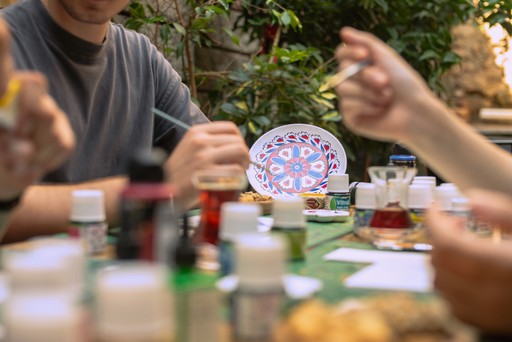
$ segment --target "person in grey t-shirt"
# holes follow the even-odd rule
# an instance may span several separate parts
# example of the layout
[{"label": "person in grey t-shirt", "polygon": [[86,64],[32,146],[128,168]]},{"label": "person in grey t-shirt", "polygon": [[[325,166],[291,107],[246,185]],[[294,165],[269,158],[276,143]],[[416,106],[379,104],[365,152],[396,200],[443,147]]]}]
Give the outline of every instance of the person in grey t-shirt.
[{"label": "person in grey t-shirt", "polygon": [[[154,147],[163,147],[170,155],[165,167],[170,179],[177,186],[183,205],[190,206],[196,203],[197,195],[191,183],[190,176],[195,170],[212,166],[245,169],[248,163],[248,149],[238,129],[232,122],[210,122],[191,100],[188,90],[170,64],[144,36],[113,23],[109,20],[128,4],[128,0],[21,0],[1,12],[10,27],[13,40],[12,51],[17,69],[41,71],[49,79],[49,93],[68,116],[77,140],[76,150],[65,165],[46,176],[43,183],[29,188],[19,209],[13,216],[12,229],[8,234],[8,240],[18,240],[34,235],[66,231],[72,189],[81,188],[96,188],[105,191],[109,225],[117,225],[117,202],[119,193],[126,181],[125,177],[127,162],[134,150],[148,150]],[[153,106],[194,127],[188,131],[152,115]]]}]

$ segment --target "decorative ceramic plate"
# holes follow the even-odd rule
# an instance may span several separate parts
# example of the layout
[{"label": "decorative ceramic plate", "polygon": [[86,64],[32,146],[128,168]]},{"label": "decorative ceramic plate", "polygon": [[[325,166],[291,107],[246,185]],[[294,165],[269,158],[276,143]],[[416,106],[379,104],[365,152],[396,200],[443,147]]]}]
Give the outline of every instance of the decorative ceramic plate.
[{"label": "decorative ceramic plate", "polygon": [[327,176],[332,173],[345,173],[346,167],[346,156],[343,146],[333,135],[325,130],[315,126],[303,124],[291,124],[276,128],[268,132],[259,138],[250,149],[250,158],[261,166],[251,164],[247,172],[248,179],[251,185],[257,192],[275,197],[284,197],[306,192],[326,193],[327,189]]}]

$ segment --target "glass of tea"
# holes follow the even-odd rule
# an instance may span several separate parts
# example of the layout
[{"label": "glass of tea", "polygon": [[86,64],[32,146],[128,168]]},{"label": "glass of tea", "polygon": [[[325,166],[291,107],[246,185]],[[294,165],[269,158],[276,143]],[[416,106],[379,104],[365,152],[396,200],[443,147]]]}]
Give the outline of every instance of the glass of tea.
[{"label": "glass of tea", "polygon": [[193,182],[195,186],[200,192],[201,213],[199,226],[194,236],[194,240],[198,247],[198,267],[209,270],[215,270],[219,268],[218,259],[219,225],[220,221],[221,205],[226,202],[238,201],[241,192],[247,185],[247,179],[245,173],[240,171],[220,169],[208,169],[195,172],[192,177]]},{"label": "glass of tea", "polygon": [[416,172],[416,168],[408,168],[392,166],[377,167],[368,167],[369,174],[372,181],[375,185],[376,203],[376,208],[369,224],[373,242],[376,247],[384,249],[391,249],[398,250],[403,249],[403,244],[414,231],[416,227],[411,218],[407,206],[407,201],[408,187]]}]

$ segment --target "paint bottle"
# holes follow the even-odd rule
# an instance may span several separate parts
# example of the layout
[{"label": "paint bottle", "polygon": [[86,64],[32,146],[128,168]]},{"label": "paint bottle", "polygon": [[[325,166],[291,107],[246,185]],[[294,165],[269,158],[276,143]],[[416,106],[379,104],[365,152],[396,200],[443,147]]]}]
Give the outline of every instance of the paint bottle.
[{"label": "paint bottle", "polygon": [[69,230],[70,236],[79,238],[84,246],[84,250],[89,254],[98,254],[104,252],[106,246],[107,230],[106,216],[105,211],[104,196],[102,190],[75,190],[72,194],[72,207],[70,217],[70,225]]},{"label": "paint bottle", "polygon": [[375,185],[371,183],[359,183],[355,192],[355,204],[353,230],[354,234],[358,236],[366,239],[370,239],[369,224],[375,210],[376,206],[376,202]]},{"label": "paint bottle", "polygon": [[162,166],[166,156],[158,150],[151,153],[137,153],[129,163],[129,182],[121,194],[121,229],[117,245],[117,255],[119,259],[137,259],[150,260],[163,259],[162,262],[166,262],[170,240],[167,236],[161,236],[176,230],[177,224],[172,200],[174,191],[172,186],[164,182],[164,172]]},{"label": "paint bottle", "polygon": [[434,200],[439,209],[443,211],[448,214],[450,214],[452,210],[452,199],[461,196],[457,188],[453,185],[445,185],[441,184],[441,185],[436,187],[434,193]]},{"label": "paint bottle", "polygon": [[408,206],[409,212],[411,219],[415,225],[422,225],[424,221],[425,217],[426,211],[431,205],[433,201],[433,194],[432,189],[433,189],[431,184],[410,184],[408,190]]},{"label": "paint bottle", "polygon": [[328,177],[326,205],[326,208],[332,210],[343,210],[348,212],[350,209],[350,202],[349,179],[349,174],[330,174]]},{"label": "paint bottle", "polygon": [[288,244],[289,248],[289,255],[288,259],[292,261],[299,260],[303,260],[305,256],[306,230],[306,220],[304,214],[304,200],[300,197],[290,197],[288,198],[275,198],[273,202],[273,224],[271,229],[271,233],[277,235],[281,235]]},{"label": "paint bottle", "polygon": [[235,244],[235,274],[238,278],[238,287],[231,293],[230,302],[230,309],[233,341],[249,341],[254,342],[273,341],[272,333],[279,322],[285,306],[285,292],[283,282],[283,278],[286,266],[286,243],[280,236],[270,235],[259,235],[245,234],[238,237]]},{"label": "paint bottle", "polygon": [[176,249],[171,252],[171,258],[174,259],[174,272],[170,274],[168,283],[174,294],[175,299],[173,311],[176,318],[176,337],[174,341],[179,342],[193,342],[210,341],[214,342],[219,340],[218,328],[220,324],[219,309],[221,302],[220,293],[214,285],[218,279],[216,274],[200,271],[195,267],[197,255],[195,246],[191,242],[189,235],[188,215],[184,214],[183,219],[182,232]]},{"label": "paint bottle", "polygon": [[469,204],[469,200],[464,197],[452,197],[451,200],[451,207],[450,214],[459,218],[462,220],[466,231],[470,233],[477,234],[477,227],[475,224],[474,218]]},{"label": "paint bottle", "polygon": [[227,202],[221,205],[220,228],[219,234],[220,240],[220,275],[224,276],[232,273],[234,264],[233,249],[234,241],[239,234],[250,233],[258,234],[258,218],[261,214],[261,206],[255,204],[235,202]]},{"label": "paint bottle", "polygon": [[133,261],[118,264],[116,267],[108,267],[99,271],[94,283],[95,297],[95,319],[97,332],[95,341],[104,342],[145,341],[149,342],[166,341],[173,341],[175,326],[171,310],[172,304],[172,295],[166,284],[167,271],[164,266],[153,263]]}]

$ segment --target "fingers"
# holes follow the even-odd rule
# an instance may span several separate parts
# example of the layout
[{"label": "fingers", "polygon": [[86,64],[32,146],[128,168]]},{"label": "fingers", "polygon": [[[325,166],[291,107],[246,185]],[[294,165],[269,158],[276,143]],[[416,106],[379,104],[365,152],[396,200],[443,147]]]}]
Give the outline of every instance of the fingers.
[{"label": "fingers", "polygon": [[5,93],[8,81],[10,80],[13,70],[13,64],[12,59],[10,53],[10,34],[7,25],[1,17],[0,19],[0,96]]},{"label": "fingers", "polygon": [[367,104],[378,105],[388,105],[392,99],[393,91],[389,85],[387,76],[374,68],[368,70],[364,70],[362,74],[355,79],[346,81],[339,85],[336,90],[339,95],[341,100],[348,99],[357,100]]},{"label": "fingers", "polygon": [[504,194],[483,190],[472,190],[467,193],[472,210],[479,219],[491,224],[496,225],[505,230],[512,231],[512,198]]},{"label": "fingers", "polygon": [[41,176],[60,165],[69,155],[73,149],[75,143],[74,136],[66,116],[46,92],[47,85],[45,77],[37,73],[26,72],[13,75],[21,81],[22,86],[19,95],[19,107],[17,123],[13,132],[14,138],[29,142],[33,150],[32,154],[16,154],[16,160],[19,169]]}]

